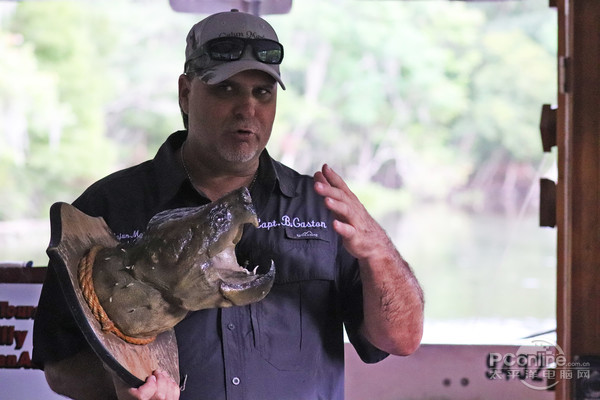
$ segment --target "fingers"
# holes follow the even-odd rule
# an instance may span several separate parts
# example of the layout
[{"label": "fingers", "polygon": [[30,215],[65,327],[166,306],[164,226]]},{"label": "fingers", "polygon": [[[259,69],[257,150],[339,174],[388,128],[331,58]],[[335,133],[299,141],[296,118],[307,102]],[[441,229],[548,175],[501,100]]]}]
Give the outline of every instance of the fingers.
[{"label": "fingers", "polygon": [[179,391],[179,386],[171,377],[167,372],[163,371],[154,371],[153,374],[157,376],[157,389],[156,394],[158,395],[157,399],[171,400],[175,400],[179,399],[180,392]]},{"label": "fingers", "polygon": [[324,164],[322,170],[316,172],[314,176],[315,182],[315,191],[323,197],[325,197],[326,203],[328,198],[346,203],[350,200],[357,200],[356,198],[344,180],[328,165]]},{"label": "fingers", "polygon": [[334,215],[334,230],[344,238],[350,238],[357,232],[352,221],[362,212],[363,207],[359,200],[349,188],[343,179],[326,164],[324,164],[321,171],[316,172],[314,176],[315,182],[315,190],[319,195],[323,196],[326,207],[332,211]]},{"label": "fingers", "polygon": [[344,223],[349,223],[354,215],[352,210],[355,206],[344,201],[335,199],[331,197],[326,197],[324,199],[326,207],[332,211],[337,221]]},{"label": "fingers", "polygon": [[320,171],[316,172],[314,176],[315,181],[314,188],[316,192],[324,198],[325,206],[334,214],[333,229],[342,237],[345,248],[354,256],[359,259],[365,259],[370,257],[378,251],[374,243],[387,243],[385,231],[381,227],[368,212],[356,195],[352,192],[343,179],[325,163]]},{"label": "fingers", "polygon": [[180,392],[178,384],[164,371],[156,370],[147,378],[145,383],[138,388],[131,388],[128,392],[134,399],[145,400],[175,400],[179,399]]},{"label": "fingers", "polygon": [[349,189],[345,182],[328,164],[324,164],[322,168],[322,173],[331,186],[338,188],[346,192],[350,190]]},{"label": "fingers", "polygon": [[157,378],[154,373],[149,376],[144,384],[137,388],[132,388],[127,391],[133,398],[143,400],[147,400],[151,399],[156,392],[157,388]]},{"label": "fingers", "polygon": [[[345,182],[335,171],[326,164],[324,164],[321,171],[317,171],[314,175],[315,183],[315,187],[320,194],[322,191],[328,195],[335,195],[336,192],[338,192],[338,197],[341,193],[352,194]],[[339,192],[335,190],[333,190],[338,188]]]},{"label": "fingers", "polygon": [[351,238],[355,235],[357,231],[355,227],[350,224],[342,222],[338,220],[333,221],[334,229],[340,236],[341,236],[346,239],[350,239]]},{"label": "fingers", "polygon": [[317,171],[314,175],[314,179],[316,183],[317,182],[324,184],[328,184],[327,180],[324,175],[321,171]]}]

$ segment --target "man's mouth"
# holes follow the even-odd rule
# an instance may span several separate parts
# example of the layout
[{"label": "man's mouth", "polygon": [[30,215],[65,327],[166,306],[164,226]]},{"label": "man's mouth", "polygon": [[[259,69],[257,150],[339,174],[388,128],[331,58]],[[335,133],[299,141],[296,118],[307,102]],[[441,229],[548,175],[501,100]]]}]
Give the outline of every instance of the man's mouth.
[{"label": "man's mouth", "polygon": [[232,131],[239,133],[253,134],[255,131],[256,130],[250,127],[239,127],[235,129]]}]

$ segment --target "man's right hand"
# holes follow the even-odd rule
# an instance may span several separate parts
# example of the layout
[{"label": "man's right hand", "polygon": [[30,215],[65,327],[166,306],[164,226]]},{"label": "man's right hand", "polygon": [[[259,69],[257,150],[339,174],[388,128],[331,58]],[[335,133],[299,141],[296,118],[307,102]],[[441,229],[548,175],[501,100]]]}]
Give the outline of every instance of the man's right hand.
[{"label": "man's right hand", "polygon": [[139,388],[131,388],[113,373],[107,369],[91,349],[87,348],[71,357],[57,362],[46,363],[44,372],[51,389],[55,392],[73,399],[82,400],[106,400],[110,399],[129,400],[137,399],[144,400],[175,400],[179,399],[179,386],[166,372],[154,371]]},{"label": "man's right hand", "polygon": [[113,378],[116,393],[119,400],[179,400],[180,390],[178,385],[165,371],[155,370],[146,380],[144,384],[137,388],[131,388],[126,385],[117,377]]}]

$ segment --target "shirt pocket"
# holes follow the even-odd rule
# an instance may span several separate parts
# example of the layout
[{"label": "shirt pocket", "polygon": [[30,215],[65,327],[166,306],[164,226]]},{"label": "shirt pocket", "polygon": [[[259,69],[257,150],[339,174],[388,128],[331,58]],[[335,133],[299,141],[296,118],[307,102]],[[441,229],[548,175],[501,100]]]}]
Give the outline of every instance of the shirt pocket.
[{"label": "shirt pocket", "polygon": [[325,305],[331,301],[332,284],[335,278],[335,250],[329,241],[319,236],[306,236],[299,238],[295,229],[287,229],[284,238],[276,249],[271,249],[275,265],[275,282],[269,294],[260,302],[251,304],[251,315],[256,349],[263,359],[279,370],[296,370],[310,368],[312,358],[320,352],[315,350],[315,346],[321,346],[322,336],[319,328],[323,323],[323,316],[316,315],[310,304],[320,303]]}]

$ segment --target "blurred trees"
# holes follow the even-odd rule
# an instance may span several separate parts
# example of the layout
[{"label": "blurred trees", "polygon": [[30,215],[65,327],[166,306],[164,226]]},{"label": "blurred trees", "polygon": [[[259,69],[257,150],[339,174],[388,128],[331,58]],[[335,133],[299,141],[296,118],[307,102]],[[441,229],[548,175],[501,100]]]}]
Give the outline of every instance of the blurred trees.
[{"label": "blurred trees", "polygon": [[108,86],[106,56],[111,50],[110,32],[104,21],[81,3],[73,2],[53,2],[47,3],[25,2],[20,4],[10,16],[2,35],[4,39],[0,67],[0,115],[3,156],[0,171],[3,193],[0,209],[0,219],[22,216],[37,216],[46,214],[52,200],[72,197],[72,189],[83,184],[98,171],[105,172],[112,167],[114,147],[104,136],[104,106],[108,98]]},{"label": "blurred trees", "polygon": [[537,125],[542,104],[555,101],[555,18],[544,2],[504,2],[471,5],[459,2],[409,2],[337,1],[333,2],[296,2],[291,23],[280,16],[285,41],[294,51],[286,53],[285,79],[294,97],[280,113],[285,128],[279,143],[282,159],[304,170],[315,170],[323,159],[342,169],[342,173],[353,180],[355,190],[370,198],[387,198],[382,188],[406,191],[403,199],[445,201],[474,210],[490,209],[512,212],[524,198],[542,156]]},{"label": "blurred trees", "polygon": [[[514,210],[530,184],[542,155],[537,128],[541,105],[555,100],[555,19],[544,1],[486,3],[337,0],[333,1],[304,0],[294,2],[291,14],[265,17],[273,24],[286,48],[282,74],[288,90],[280,91],[277,121],[269,149],[274,156],[305,173],[311,173],[326,161],[345,176],[370,208],[380,211],[402,207],[411,201],[444,201],[474,209]],[[177,76],[181,73],[186,33],[199,16],[172,13],[166,0],[121,0],[112,2],[44,2],[0,3],[0,219],[46,216],[49,205],[55,201],[70,201],[93,181],[111,171],[150,158],[168,133],[181,128],[177,98]]]}]

